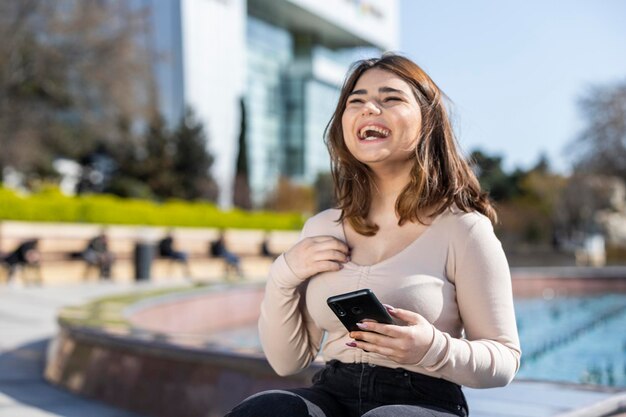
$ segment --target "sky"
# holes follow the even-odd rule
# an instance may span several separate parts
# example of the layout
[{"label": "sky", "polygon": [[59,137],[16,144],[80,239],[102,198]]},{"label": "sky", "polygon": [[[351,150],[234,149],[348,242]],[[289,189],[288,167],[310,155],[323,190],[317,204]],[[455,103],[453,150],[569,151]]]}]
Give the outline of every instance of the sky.
[{"label": "sky", "polygon": [[466,153],[479,148],[490,154],[503,156],[505,169],[532,167],[544,153],[555,171],[566,173],[570,171],[572,156],[568,152],[585,123],[576,103],[592,86],[626,82],[626,0],[570,0],[563,2],[552,0],[499,1],[495,0],[451,1],[400,0],[400,51],[419,64],[452,101],[453,118],[461,149]]}]

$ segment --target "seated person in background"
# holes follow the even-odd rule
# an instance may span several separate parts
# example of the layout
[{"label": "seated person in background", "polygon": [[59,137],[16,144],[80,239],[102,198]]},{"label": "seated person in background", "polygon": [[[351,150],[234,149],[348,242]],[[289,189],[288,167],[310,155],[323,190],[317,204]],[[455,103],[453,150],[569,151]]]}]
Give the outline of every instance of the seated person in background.
[{"label": "seated person in background", "polygon": [[38,239],[31,239],[21,243],[15,250],[1,260],[7,269],[7,282],[10,283],[18,267],[26,268],[27,267],[32,267],[36,274],[36,281],[41,285],[41,276],[39,267],[40,255],[37,247],[38,243]]},{"label": "seated person in background", "polygon": [[82,254],[82,258],[86,261],[89,266],[96,266],[99,270],[99,277],[102,279],[110,279],[111,275],[111,269],[115,259],[113,254],[108,247],[108,237],[105,231],[101,231],[97,236],[91,239]]},{"label": "seated person in background", "polygon": [[159,241],[158,248],[158,252],[160,257],[170,259],[179,262],[184,265],[186,277],[191,277],[191,273],[188,262],[188,258],[187,253],[183,251],[179,251],[174,249],[174,241],[173,236],[170,230],[165,237]]},{"label": "seated person in background", "polygon": [[261,247],[260,250],[261,256],[270,258],[274,259],[278,256],[270,250],[269,243],[269,232],[265,234],[263,239],[261,243]]},{"label": "seated person in background", "polygon": [[214,257],[219,257],[224,259],[226,263],[228,273],[232,270],[234,270],[239,278],[242,278],[243,276],[240,266],[240,260],[238,256],[227,249],[225,245],[224,232],[220,231],[217,239],[210,244],[210,255]]}]

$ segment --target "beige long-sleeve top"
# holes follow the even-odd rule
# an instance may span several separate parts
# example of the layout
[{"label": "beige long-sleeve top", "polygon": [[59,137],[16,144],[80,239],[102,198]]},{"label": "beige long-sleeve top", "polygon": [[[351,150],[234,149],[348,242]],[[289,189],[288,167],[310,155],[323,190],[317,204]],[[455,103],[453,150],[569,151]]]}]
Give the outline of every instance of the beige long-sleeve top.
[{"label": "beige long-sleeve top", "polygon": [[[325,361],[336,359],[345,363],[366,363],[395,368],[401,367],[416,372],[445,379],[464,386],[485,388],[507,385],[517,372],[521,353],[514,312],[510,273],[504,253],[488,219],[477,212],[467,213],[451,208],[438,216],[418,238],[394,256],[372,265],[358,265],[348,261],[340,271],[322,273],[305,280],[294,275],[282,255],[272,265],[259,321],[261,343],[269,362],[279,375],[293,374],[307,367],[320,351],[324,332],[328,332],[322,354]],[[381,355],[346,346],[351,340],[346,329],[327,305],[326,300],[330,296],[369,287],[383,303],[419,313],[431,323],[434,336],[430,347],[419,362],[411,365],[400,365]],[[300,238],[329,235],[346,242],[343,226],[337,222],[341,211],[333,209],[319,213],[306,222]]]}]

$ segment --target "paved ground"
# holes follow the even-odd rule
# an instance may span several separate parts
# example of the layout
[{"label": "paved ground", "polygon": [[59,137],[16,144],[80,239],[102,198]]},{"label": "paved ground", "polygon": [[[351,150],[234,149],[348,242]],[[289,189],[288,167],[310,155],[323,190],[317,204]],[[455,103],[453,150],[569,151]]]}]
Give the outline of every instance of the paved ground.
[{"label": "paved ground", "polygon": [[47,417],[54,416],[77,417],[138,417],[135,414],[113,408],[98,402],[81,398],[48,384],[42,377],[47,342],[57,329],[55,319],[57,308],[71,304],[80,304],[91,298],[119,292],[129,291],[132,287],[128,285],[112,284],[87,284],[72,287],[28,288],[10,288],[0,285],[0,417]]},{"label": "paved ground", "polygon": [[[137,288],[131,284],[96,283],[59,287],[35,288],[9,288],[0,285],[0,417],[47,417],[54,416],[77,417],[139,417],[134,414],[76,396],[48,384],[41,378],[47,342],[56,330],[55,316],[58,309],[63,306],[83,303],[92,298],[131,290]],[[615,394],[582,389],[578,387],[544,383],[517,381],[505,388],[486,390],[465,390],[471,409],[471,417],[541,417],[556,416],[586,407],[607,399]],[[151,285],[141,283],[142,287]]]}]

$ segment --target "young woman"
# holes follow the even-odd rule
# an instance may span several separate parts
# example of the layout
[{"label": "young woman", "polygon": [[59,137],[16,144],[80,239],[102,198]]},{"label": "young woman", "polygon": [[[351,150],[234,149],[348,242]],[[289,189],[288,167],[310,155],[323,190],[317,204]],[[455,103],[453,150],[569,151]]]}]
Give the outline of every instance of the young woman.
[{"label": "young woman", "polygon": [[[261,342],[268,360],[278,375],[293,374],[308,366],[320,351],[325,331],[323,355],[327,363],[309,388],[269,391],[252,396],[230,412],[231,417],[255,416],[400,417],[469,415],[460,385],[483,388],[507,385],[519,367],[520,349],[513,307],[510,275],[506,258],[491,226],[497,217],[470,168],[459,153],[445,107],[443,93],[420,67],[405,57],[386,53],[380,58],[357,62],[345,83],[327,131],[327,143],[331,156],[338,208],[324,211],[306,221],[300,241],[273,263],[259,320]],[[395,321],[393,325],[367,322],[360,325],[362,331],[347,332],[325,302],[329,296],[369,287],[386,306]]]}]

